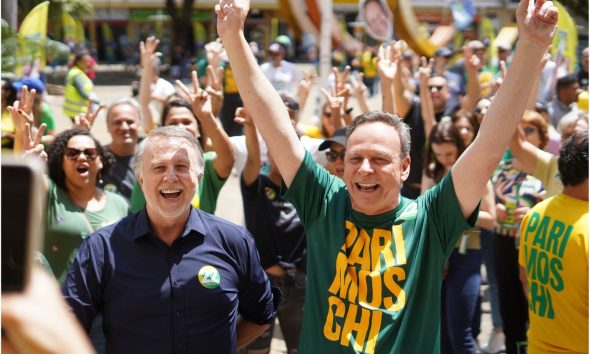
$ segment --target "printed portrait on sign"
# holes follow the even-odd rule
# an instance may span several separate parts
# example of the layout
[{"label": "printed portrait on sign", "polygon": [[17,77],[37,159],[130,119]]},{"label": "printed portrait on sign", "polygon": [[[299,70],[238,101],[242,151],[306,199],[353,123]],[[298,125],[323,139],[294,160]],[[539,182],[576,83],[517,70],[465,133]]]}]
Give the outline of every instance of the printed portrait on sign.
[{"label": "printed portrait on sign", "polygon": [[376,40],[383,41],[387,41],[393,39],[393,16],[388,6],[384,0],[361,0],[359,3],[359,9],[360,19],[365,25],[365,30],[370,37]]}]

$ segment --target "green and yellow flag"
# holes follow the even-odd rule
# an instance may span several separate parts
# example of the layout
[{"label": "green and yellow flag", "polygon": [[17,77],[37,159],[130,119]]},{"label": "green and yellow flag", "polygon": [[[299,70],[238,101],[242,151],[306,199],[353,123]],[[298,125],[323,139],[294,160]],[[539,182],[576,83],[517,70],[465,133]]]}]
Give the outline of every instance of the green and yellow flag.
[{"label": "green and yellow flag", "polygon": [[43,69],[46,64],[45,42],[46,42],[49,1],[45,1],[34,7],[26,16],[22,22],[18,31],[19,43],[19,53],[18,57],[23,59],[19,61],[16,70],[17,77],[23,76],[24,72],[24,66],[29,65],[33,67],[37,65],[36,61],[38,60],[39,70]]}]

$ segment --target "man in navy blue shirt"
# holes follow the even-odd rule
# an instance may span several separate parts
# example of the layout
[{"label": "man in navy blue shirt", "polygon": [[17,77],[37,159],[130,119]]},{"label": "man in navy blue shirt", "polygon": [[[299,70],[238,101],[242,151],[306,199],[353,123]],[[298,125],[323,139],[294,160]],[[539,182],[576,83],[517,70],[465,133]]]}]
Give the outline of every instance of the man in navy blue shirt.
[{"label": "man in navy blue shirt", "polygon": [[154,130],[137,148],[134,169],[146,198],[146,208],[90,235],[83,243],[64,283],[62,289],[69,304],[84,327],[88,330],[94,317],[99,313],[103,315],[103,325],[108,353],[233,353],[263,332],[276,315],[278,296],[273,297],[268,279],[263,270],[251,235],[243,228],[193,208],[191,201],[196,192],[203,169],[203,158],[197,139],[179,127],[163,127]]}]

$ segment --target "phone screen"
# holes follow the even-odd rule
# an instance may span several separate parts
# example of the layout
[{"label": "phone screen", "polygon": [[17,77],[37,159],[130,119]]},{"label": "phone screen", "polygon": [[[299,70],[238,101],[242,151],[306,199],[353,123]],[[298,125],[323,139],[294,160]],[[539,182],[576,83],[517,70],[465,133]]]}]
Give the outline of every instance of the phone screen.
[{"label": "phone screen", "polygon": [[42,220],[31,220],[31,211],[33,172],[27,165],[10,165],[2,164],[1,200],[2,206],[1,224],[2,268],[1,273],[2,277],[1,288],[2,292],[9,291],[21,291],[24,287],[30,254],[31,231],[33,227],[32,223]]}]

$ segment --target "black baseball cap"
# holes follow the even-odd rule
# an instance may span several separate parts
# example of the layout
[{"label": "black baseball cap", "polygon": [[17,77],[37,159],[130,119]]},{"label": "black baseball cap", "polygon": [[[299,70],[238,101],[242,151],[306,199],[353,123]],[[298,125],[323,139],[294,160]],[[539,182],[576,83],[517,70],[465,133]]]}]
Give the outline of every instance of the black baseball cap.
[{"label": "black baseball cap", "polygon": [[329,138],[324,140],[319,146],[318,150],[321,151],[325,150],[329,148],[331,143],[336,143],[343,146],[346,146],[346,131],[347,131],[346,127],[343,127],[338,129],[334,132],[333,136]]}]

